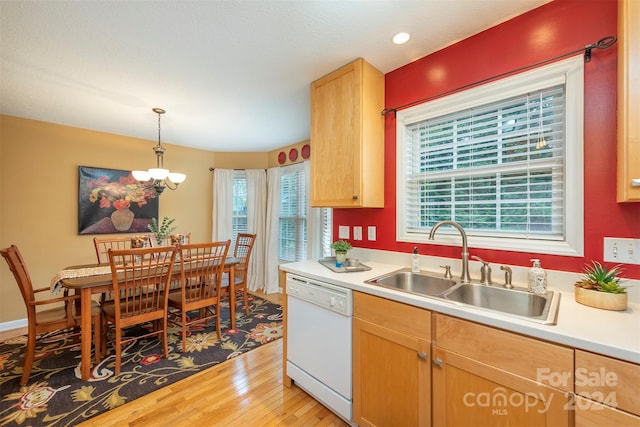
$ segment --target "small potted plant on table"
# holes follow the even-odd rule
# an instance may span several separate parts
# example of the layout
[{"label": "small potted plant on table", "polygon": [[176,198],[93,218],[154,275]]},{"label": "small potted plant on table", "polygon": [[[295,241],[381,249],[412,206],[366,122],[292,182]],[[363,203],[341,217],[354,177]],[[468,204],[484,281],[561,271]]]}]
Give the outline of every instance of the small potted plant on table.
[{"label": "small potted plant on table", "polygon": [[332,243],[331,247],[335,251],[336,257],[336,267],[342,267],[342,266],[346,260],[347,251],[353,248],[350,243],[343,240],[339,240]]},{"label": "small potted plant on table", "polygon": [[152,217],[151,224],[148,225],[148,229],[152,232],[158,246],[164,246],[166,239],[176,228],[171,226],[175,220],[165,216],[159,225],[158,221]]},{"label": "small potted plant on table", "polygon": [[625,288],[619,285],[621,270],[619,265],[608,269],[597,261],[593,261],[591,265],[586,265],[583,270],[583,278],[575,284],[575,300],[579,303],[597,308],[612,310],[626,310],[628,301],[628,296]]}]

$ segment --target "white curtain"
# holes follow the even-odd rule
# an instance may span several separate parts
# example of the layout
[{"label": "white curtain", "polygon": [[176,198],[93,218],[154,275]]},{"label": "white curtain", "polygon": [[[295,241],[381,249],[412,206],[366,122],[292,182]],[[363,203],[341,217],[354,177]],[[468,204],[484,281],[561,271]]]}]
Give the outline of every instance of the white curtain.
[{"label": "white curtain", "polygon": [[[312,208],[310,202],[310,196],[307,199],[307,259],[316,260],[323,257],[322,250],[322,225],[321,208]],[[307,189],[311,189],[310,180],[310,163],[307,159],[304,163],[305,185]],[[306,193],[309,194],[310,190]]]},{"label": "white curtain", "polygon": [[259,290],[264,290],[265,278],[265,272],[263,267],[265,264],[265,251],[264,247],[265,237],[265,217],[264,213],[267,208],[267,192],[266,173],[264,169],[257,170],[246,170],[247,194],[247,232],[256,234],[256,240],[253,247],[250,259],[249,272],[247,280],[247,288],[252,291]]},{"label": "white curtain", "polygon": [[280,194],[280,167],[267,169],[267,199],[266,222],[266,228],[264,245],[265,253],[265,293],[277,293],[279,289],[279,228]]},{"label": "white curtain", "polygon": [[212,223],[212,241],[218,241],[232,239],[232,217],[233,195],[233,179],[234,171],[227,169],[219,169],[215,168],[213,176],[213,200]]}]

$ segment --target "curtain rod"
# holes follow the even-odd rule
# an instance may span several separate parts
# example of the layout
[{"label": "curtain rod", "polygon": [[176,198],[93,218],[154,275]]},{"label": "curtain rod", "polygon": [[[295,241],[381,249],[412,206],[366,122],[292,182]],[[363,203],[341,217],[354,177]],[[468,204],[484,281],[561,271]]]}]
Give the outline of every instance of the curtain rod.
[{"label": "curtain rod", "polygon": [[[232,170],[237,171],[244,171],[247,169],[241,168],[235,168]],[[216,169],[213,167],[209,167],[209,171],[213,171]],[[255,170],[259,170],[262,168],[255,168],[257,169],[252,169]],[[262,170],[266,170],[268,169],[264,169]]]},{"label": "curtain rod", "polygon": [[584,51],[584,62],[591,62],[591,49],[606,49],[614,45],[617,40],[615,36],[606,36],[597,41],[595,44],[589,44],[582,48],[548,59],[526,66],[519,68],[484,79],[435,95],[425,98],[392,108],[386,108],[381,111],[382,116],[386,116],[391,113],[395,114],[397,110],[402,109],[423,103],[440,97],[485,83],[513,74],[570,56],[580,52]]}]

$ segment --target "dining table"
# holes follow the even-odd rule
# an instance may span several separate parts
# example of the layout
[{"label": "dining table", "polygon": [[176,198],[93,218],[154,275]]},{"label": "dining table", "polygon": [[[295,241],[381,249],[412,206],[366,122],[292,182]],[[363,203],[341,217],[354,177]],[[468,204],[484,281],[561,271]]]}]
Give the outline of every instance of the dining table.
[{"label": "dining table", "polygon": [[[92,295],[114,290],[111,272],[109,264],[94,264],[78,265],[66,267],[54,276],[51,282],[52,292],[56,292],[57,288],[61,286],[80,294],[81,328],[81,376],[82,380],[90,379],[91,365],[92,323],[91,303]],[[236,305],[235,284],[235,266],[241,261],[234,257],[227,257],[224,266],[224,272],[228,273],[231,329],[235,329],[235,311]],[[180,280],[181,270],[177,262],[172,272],[172,280]]]}]

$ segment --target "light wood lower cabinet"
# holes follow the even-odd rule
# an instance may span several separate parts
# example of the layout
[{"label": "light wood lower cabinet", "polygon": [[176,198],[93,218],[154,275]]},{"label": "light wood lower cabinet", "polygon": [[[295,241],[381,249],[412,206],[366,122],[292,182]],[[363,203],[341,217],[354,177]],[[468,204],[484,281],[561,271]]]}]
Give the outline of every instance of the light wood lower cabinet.
[{"label": "light wood lower cabinet", "polygon": [[575,354],[575,392],[578,396],[575,401],[576,417],[576,427],[609,424],[619,426],[640,426],[640,365],[576,349]]},{"label": "light wood lower cabinet", "polygon": [[430,362],[431,313],[425,310],[369,295],[354,292],[353,353],[354,357],[353,372],[353,386],[354,422],[361,426],[431,426]]},{"label": "light wood lower cabinet", "polygon": [[[573,384],[573,350],[516,334],[443,315],[436,314],[432,373],[433,425],[438,426],[488,425],[495,426],[509,425],[570,426],[573,418],[569,406]],[[544,384],[552,381],[556,386]]]}]

